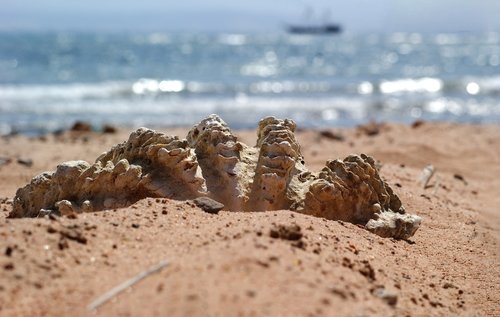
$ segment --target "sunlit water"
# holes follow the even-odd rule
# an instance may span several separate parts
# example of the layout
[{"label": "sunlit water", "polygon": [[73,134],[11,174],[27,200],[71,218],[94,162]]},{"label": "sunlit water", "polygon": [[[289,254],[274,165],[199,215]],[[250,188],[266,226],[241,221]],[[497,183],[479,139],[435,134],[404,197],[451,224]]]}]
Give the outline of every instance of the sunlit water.
[{"label": "sunlit water", "polygon": [[468,34],[420,34],[412,33],[384,35],[377,34],[328,36],[302,36],[281,34],[174,34],[3,33],[0,37],[0,134],[15,132],[40,133],[69,127],[76,120],[90,121],[97,127],[105,123],[134,127],[145,126],[157,127],[191,125],[209,113],[218,113],[234,128],[253,127],[262,116],[270,115],[292,118],[305,127],[334,126],[348,126],[371,119],[409,122],[419,118],[468,122],[500,122],[500,33]]}]

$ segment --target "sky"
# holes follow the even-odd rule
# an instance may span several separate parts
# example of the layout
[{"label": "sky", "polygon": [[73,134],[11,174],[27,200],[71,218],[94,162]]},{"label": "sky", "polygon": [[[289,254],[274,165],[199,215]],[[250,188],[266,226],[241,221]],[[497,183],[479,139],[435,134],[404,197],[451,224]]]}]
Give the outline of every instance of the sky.
[{"label": "sky", "polygon": [[225,0],[123,0],[119,1],[113,0],[0,0],[0,30],[41,30],[122,31],[222,31],[230,32],[259,31],[281,31],[287,23],[306,23],[306,8],[312,8],[316,13],[310,21],[322,22],[326,12],[330,12],[330,22],[340,22],[348,32],[446,32],[477,31],[500,31],[500,0],[346,0],[342,1],[332,0],[255,0],[249,1]]}]

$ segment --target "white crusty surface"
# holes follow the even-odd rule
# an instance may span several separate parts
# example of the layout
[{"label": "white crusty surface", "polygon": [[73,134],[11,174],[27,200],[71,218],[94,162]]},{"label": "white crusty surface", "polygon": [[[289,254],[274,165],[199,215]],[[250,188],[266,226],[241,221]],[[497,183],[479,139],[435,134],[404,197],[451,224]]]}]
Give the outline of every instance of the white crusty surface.
[{"label": "white crusty surface", "polygon": [[239,142],[222,119],[216,115],[211,115],[192,128],[184,140],[144,128],[134,131],[127,140],[99,156],[93,165],[83,161],[71,161],[60,164],[54,172],[45,172],[33,178],[30,183],[17,191],[11,217],[37,217],[41,212],[53,211],[60,214],[67,214],[125,207],[145,197],[164,197],[182,200],[208,196],[224,204],[226,210],[243,211],[257,211],[289,209],[302,213],[334,220],[341,220],[363,225],[368,230],[383,237],[407,239],[415,233],[421,222],[421,217],[406,214],[398,197],[380,177],[374,159],[365,155],[351,155],[342,160],[330,160],[319,173],[312,173],[306,169],[299,145],[294,134],[296,126],[292,120],[283,120],[268,116],[259,122],[256,147],[252,147]]},{"label": "white crusty surface", "polygon": [[218,201],[224,202],[226,209],[233,210],[244,210],[248,202],[250,183],[252,179],[255,167],[255,150],[238,141],[236,136],[233,135],[227,125],[221,118],[216,115],[210,115],[192,128],[188,133],[187,140],[189,146],[193,149],[201,168],[203,176],[206,182],[208,190],[212,198]]},{"label": "white crusty surface", "polygon": [[64,213],[112,209],[127,206],[145,197],[174,197],[180,199],[188,199],[197,197],[206,193],[206,187],[193,151],[187,146],[187,142],[148,129],[140,128],[131,134],[128,141],[115,146],[109,151],[102,154],[93,165],[83,161],[69,161],[58,165],[55,171],[43,173],[33,178],[29,184],[17,191],[14,200],[14,206],[10,217],[35,217],[39,215],[41,209],[58,211]]},{"label": "white crusty surface", "polygon": [[258,158],[253,181],[252,194],[250,198],[251,204],[248,209],[255,210],[270,210],[289,209],[292,204],[301,200],[302,186],[296,186],[298,176],[306,171],[303,158],[300,150],[300,146],[296,140],[294,133],[296,126],[294,122],[290,120],[282,120],[272,117],[268,117],[260,120],[257,133],[258,137],[256,147],[258,150]]},{"label": "white crusty surface", "polygon": [[378,219],[370,219],[366,225],[365,228],[374,233],[382,237],[392,237],[398,239],[407,239],[414,235],[419,226],[421,222],[421,218],[419,216],[408,214],[404,214],[396,213],[388,211],[389,212],[384,212],[379,215]]}]

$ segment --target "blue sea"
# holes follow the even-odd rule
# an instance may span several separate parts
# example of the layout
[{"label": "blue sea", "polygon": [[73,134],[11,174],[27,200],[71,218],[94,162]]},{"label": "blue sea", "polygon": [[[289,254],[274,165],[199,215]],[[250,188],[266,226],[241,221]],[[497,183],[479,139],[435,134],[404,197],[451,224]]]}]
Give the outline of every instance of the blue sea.
[{"label": "blue sea", "polygon": [[197,33],[22,33],[0,33],[0,134],[20,132],[33,135],[70,127],[77,120],[89,121],[97,128],[106,123],[133,128],[141,126],[155,127],[190,126],[208,114],[217,113],[234,128],[255,127],[259,119],[268,115],[291,118],[304,127],[351,126],[368,120],[410,122],[417,119],[483,123],[500,123],[500,33],[421,34],[417,33],[317,35],[261,34]]}]

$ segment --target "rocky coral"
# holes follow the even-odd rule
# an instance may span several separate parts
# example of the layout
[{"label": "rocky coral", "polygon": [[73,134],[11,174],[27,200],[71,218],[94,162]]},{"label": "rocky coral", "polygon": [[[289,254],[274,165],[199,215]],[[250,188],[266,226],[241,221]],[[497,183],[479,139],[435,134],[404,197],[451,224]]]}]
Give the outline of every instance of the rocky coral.
[{"label": "rocky coral", "polygon": [[258,127],[258,137],[256,147],[259,151],[257,164],[255,168],[255,173],[252,185],[252,194],[250,202],[250,208],[254,210],[269,210],[288,209],[291,205],[296,203],[301,200],[303,188],[297,184],[298,176],[306,171],[303,158],[300,151],[300,147],[295,138],[294,133],[296,126],[294,122],[290,120],[281,120],[269,117],[261,120]]},{"label": "rocky coral", "polygon": [[374,218],[376,214],[389,210],[404,213],[404,209],[399,199],[390,188],[380,177],[376,168],[374,159],[361,153],[361,156],[351,155],[343,160],[334,160],[328,161],[325,167],[310,184],[304,202],[303,212],[329,219],[335,219],[357,223],[365,223]]},{"label": "rocky coral", "polygon": [[415,215],[397,213],[390,211],[375,214],[375,219],[371,219],[366,223],[365,228],[374,233],[382,237],[392,237],[398,239],[407,239],[414,235],[421,222],[421,218]]},{"label": "rocky coral", "polygon": [[143,128],[132,133],[127,141],[117,145],[97,158],[94,164],[81,161],[66,162],[58,166],[55,172],[46,172],[33,178],[30,183],[17,191],[11,217],[32,217],[49,210],[61,213],[84,212],[123,207],[145,197],[165,197],[183,200],[206,196],[223,203],[227,210],[254,211],[289,209],[306,214],[364,225],[367,229],[383,237],[406,239],[413,235],[422,221],[418,216],[406,214],[400,200],[380,177],[374,159],[365,155],[351,155],[343,160],[330,160],[319,173],[312,173],[306,169],[299,145],[294,134],[296,126],[292,120],[282,120],[271,117],[262,119],[258,126],[256,147],[251,147],[239,142],[222,119],[215,115],[211,115],[192,128],[184,140]]},{"label": "rocky coral", "polygon": [[132,133],[127,141],[114,147],[109,151],[101,155],[93,165],[83,161],[75,161],[65,162],[59,165],[54,172],[46,172],[34,177],[30,183],[17,191],[14,201],[14,207],[10,217],[35,217],[39,215],[41,210],[54,210],[60,213],[83,212],[117,208],[127,206],[145,197],[174,197],[178,199],[188,199],[197,197],[206,193],[206,186],[193,151],[188,145],[186,141],[147,129],[141,128]]},{"label": "rocky coral", "polygon": [[192,128],[188,133],[187,137],[187,141],[190,147],[193,148],[201,168],[204,179],[206,180],[207,188],[215,200],[223,201],[226,207],[231,210],[242,210],[247,203],[249,195],[250,183],[254,173],[255,157],[255,149],[249,147],[237,141],[237,137],[233,135],[227,125],[221,118],[216,115],[211,115]]}]

